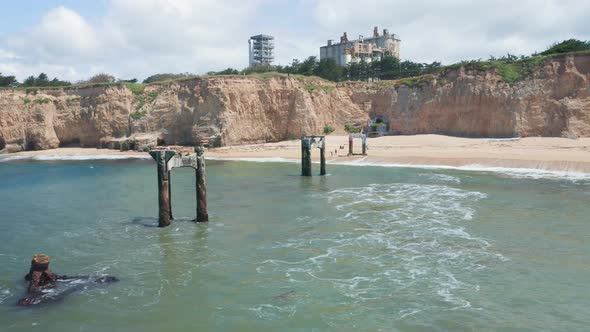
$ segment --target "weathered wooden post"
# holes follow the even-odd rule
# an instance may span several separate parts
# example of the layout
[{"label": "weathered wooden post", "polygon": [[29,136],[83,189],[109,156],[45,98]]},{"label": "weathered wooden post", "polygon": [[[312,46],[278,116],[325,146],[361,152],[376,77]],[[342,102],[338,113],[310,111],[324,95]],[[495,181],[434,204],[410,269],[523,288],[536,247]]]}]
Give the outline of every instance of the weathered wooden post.
[{"label": "weathered wooden post", "polygon": [[171,150],[152,150],[149,154],[153,157],[157,164],[158,182],[159,217],[159,227],[165,227],[170,225],[171,213],[169,178],[168,161],[175,155],[175,151]]},{"label": "weathered wooden post", "polygon": [[322,139],[320,149],[320,175],[325,175],[326,173],[326,167],[325,148],[325,141],[326,140]]},{"label": "weathered wooden post", "polygon": [[202,147],[196,147],[195,152],[197,153],[197,157],[196,180],[196,197],[197,201],[196,208],[196,222],[207,222],[208,220],[206,185],[205,158],[203,154],[204,152]]},{"label": "weathered wooden post", "polygon": [[362,136],[362,154],[365,155],[366,155],[366,136],[364,133]]},{"label": "weathered wooden post", "polygon": [[302,176],[312,176],[311,171],[312,167],[311,162],[311,141],[308,137],[303,137],[301,141],[302,155]]},{"label": "weathered wooden post", "polygon": [[353,136],[351,133],[349,136],[349,151],[348,155],[350,156],[353,155]]}]

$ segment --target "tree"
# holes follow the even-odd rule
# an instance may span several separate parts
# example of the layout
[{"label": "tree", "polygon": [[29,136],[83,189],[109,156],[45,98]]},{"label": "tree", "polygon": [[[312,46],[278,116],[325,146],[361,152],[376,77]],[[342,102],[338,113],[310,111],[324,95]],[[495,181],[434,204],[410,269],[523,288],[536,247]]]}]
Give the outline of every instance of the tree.
[{"label": "tree", "polygon": [[114,83],[115,81],[115,77],[109,74],[105,73],[100,73],[93,76],[88,80],[84,83],[90,84],[101,83]]},{"label": "tree", "polygon": [[22,86],[29,87],[35,86],[35,77],[33,76],[28,76],[23,82]]},{"label": "tree", "polygon": [[212,72],[211,76],[212,75],[218,76],[221,75],[238,75],[239,73],[239,71],[235,69],[231,68],[227,68],[227,69],[217,72]]},{"label": "tree", "polygon": [[334,59],[330,58],[322,59],[318,64],[314,70],[314,75],[315,75],[328,80],[337,82],[343,80],[343,68],[336,63]]},{"label": "tree", "polygon": [[71,82],[59,80],[58,78],[54,78],[51,80],[49,80],[48,75],[44,73],[40,73],[36,78],[34,76],[30,76],[24,80],[21,86],[28,87],[36,87],[59,86],[70,86]]},{"label": "tree", "polygon": [[391,56],[385,56],[382,60],[378,62],[380,68],[379,78],[388,80],[399,78],[400,74],[400,62],[398,58]]},{"label": "tree", "polygon": [[297,74],[299,74],[307,76],[312,76],[318,64],[317,57],[315,56],[311,56],[302,62],[298,69]]},{"label": "tree", "polygon": [[3,76],[0,72],[0,87],[5,87],[12,86],[18,83],[16,79],[15,76]]},{"label": "tree", "polygon": [[576,39],[569,39],[559,43],[555,43],[546,50],[540,53],[542,55],[560,54],[564,53],[580,51],[585,51],[590,50],[590,41],[583,41]]}]

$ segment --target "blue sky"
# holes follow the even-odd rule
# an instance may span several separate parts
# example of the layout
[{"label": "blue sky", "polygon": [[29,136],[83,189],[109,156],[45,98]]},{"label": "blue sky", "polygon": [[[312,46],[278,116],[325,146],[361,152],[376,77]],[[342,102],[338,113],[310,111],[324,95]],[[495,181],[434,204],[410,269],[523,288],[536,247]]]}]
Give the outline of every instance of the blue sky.
[{"label": "blue sky", "polygon": [[466,59],[474,59],[507,53],[528,54],[545,48],[553,42],[569,38],[590,39],[590,0],[491,0],[485,1],[459,0],[416,0],[412,1],[390,0],[104,0],[20,0],[3,2],[0,24],[0,73],[16,75],[20,79],[43,72],[50,76],[75,81],[85,79],[99,72],[108,72],[119,78],[144,78],[154,73],[169,72],[188,72],[200,74],[229,67],[241,69],[248,64],[247,40],[250,35],[262,33],[275,35],[277,63],[287,64],[294,58],[302,59],[310,55],[319,55],[319,47],[329,39],[337,40],[344,30],[351,36],[370,35],[374,26],[385,28],[401,37],[401,58],[424,62],[440,61],[447,64]]}]

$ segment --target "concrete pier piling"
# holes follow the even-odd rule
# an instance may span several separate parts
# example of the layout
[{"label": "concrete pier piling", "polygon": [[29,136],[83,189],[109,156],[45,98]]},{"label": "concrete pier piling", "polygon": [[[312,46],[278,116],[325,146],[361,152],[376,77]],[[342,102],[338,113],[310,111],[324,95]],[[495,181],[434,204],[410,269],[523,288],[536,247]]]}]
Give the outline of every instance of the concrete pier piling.
[{"label": "concrete pier piling", "polygon": [[196,208],[196,222],[208,222],[207,197],[206,182],[205,161],[202,149],[196,149],[197,155],[197,167],[195,171],[196,173],[196,197],[197,201]]},{"label": "concrete pier piling", "polygon": [[354,134],[350,134],[349,137],[349,151],[348,156],[356,155],[353,152],[353,142],[354,138],[360,138],[362,143],[362,155],[367,155],[367,145],[366,141],[367,137],[366,134],[356,133]]},{"label": "concrete pier piling", "polygon": [[170,182],[168,166],[168,161],[175,155],[175,151],[171,150],[151,150],[150,154],[157,164],[158,186],[159,223],[159,227],[165,227],[170,225],[171,215],[170,188]]},{"label": "concrete pier piling", "polygon": [[311,143],[309,139],[303,138],[302,141],[302,176],[311,176],[311,166],[312,168],[311,161]]},{"label": "concrete pier piling", "polygon": [[301,160],[302,168],[302,176],[311,176],[312,174],[311,149],[315,147],[320,149],[320,175],[326,175],[325,145],[325,136],[303,136],[301,140],[302,162]]},{"label": "concrete pier piling", "polygon": [[320,175],[325,175],[326,173],[326,167],[325,148],[325,142],[323,142],[320,148]]},{"label": "concrete pier piling", "polygon": [[201,147],[196,147],[194,153],[187,153],[184,151],[179,151],[168,149],[161,149],[151,150],[149,153],[156,162],[157,166],[158,183],[159,227],[165,227],[170,225],[172,218],[171,179],[171,172],[173,168],[182,167],[191,167],[195,170],[196,202],[196,217],[195,221],[202,222],[208,221],[208,216],[206,194],[205,158]]}]

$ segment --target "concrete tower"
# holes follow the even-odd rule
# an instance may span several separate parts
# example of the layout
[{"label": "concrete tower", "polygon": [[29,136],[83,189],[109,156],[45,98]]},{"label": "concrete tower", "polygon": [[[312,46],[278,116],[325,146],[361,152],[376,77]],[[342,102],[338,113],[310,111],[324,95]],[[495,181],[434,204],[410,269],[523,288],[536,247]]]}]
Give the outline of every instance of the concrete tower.
[{"label": "concrete tower", "polygon": [[260,34],[255,36],[250,37],[249,42],[249,66],[251,67],[259,65],[272,65],[274,60],[274,37],[267,35]]}]

